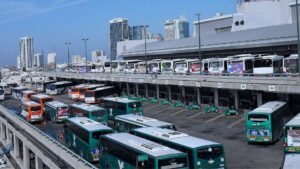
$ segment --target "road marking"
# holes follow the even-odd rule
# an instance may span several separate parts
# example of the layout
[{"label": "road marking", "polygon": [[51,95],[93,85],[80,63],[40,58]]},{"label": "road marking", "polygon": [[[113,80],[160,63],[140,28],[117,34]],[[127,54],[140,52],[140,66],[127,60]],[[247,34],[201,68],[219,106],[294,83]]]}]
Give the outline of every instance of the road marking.
[{"label": "road marking", "polygon": [[173,114],[172,112],[172,116],[176,116],[185,111],[187,110],[185,109],[181,110],[180,110]]},{"label": "road marking", "polygon": [[159,114],[166,110],[169,110],[167,109],[162,109],[164,110],[160,110],[155,112],[150,115],[153,115],[154,116]]},{"label": "road marking", "polygon": [[197,113],[193,115],[192,115],[189,117],[187,118],[190,119],[200,116],[199,115],[205,114],[202,112],[198,112],[200,113]]},{"label": "road marking", "polygon": [[245,120],[245,118],[243,116],[242,118],[229,125],[227,128],[231,128]]},{"label": "road marking", "polygon": [[144,109],[145,110],[147,110],[161,106],[158,104],[155,105]]},{"label": "road marking", "polygon": [[206,121],[205,123],[213,122],[214,121],[220,118],[226,116],[223,114],[221,114],[217,116]]}]

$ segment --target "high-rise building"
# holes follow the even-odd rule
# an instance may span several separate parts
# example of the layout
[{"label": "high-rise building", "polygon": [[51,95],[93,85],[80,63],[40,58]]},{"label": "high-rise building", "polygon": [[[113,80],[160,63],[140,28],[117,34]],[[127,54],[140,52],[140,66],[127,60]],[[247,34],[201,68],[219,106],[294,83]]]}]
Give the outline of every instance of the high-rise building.
[{"label": "high-rise building", "polygon": [[185,17],[183,16],[182,16],[177,19],[171,20],[169,20],[165,21],[164,28],[165,32],[165,36],[164,38],[165,40],[169,40],[180,39],[189,37],[189,23]]},{"label": "high-rise building", "polygon": [[21,65],[20,56],[17,56],[17,69],[21,69]]},{"label": "high-rise building", "polygon": [[57,55],[54,51],[53,53],[49,53],[47,59],[48,63],[47,61],[48,64],[52,64],[56,65],[57,61]]},{"label": "high-rise building", "polygon": [[92,62],[94,63],[98,63],[103,59],[101,59],[105,54],[106,53],[102,50],[94,50],[96,51],[92,51]]},{"label": "high-rise building", "polygon": [[86,58],[79,55],[74,55],[72,58],[72,65],[85,65],[86,59]]},{"label": "high-rise building", "polygon": [[[145,38],[145,34],[145,30],[143,25],[139,25],[137,26],[129,26],[129,39],[132,40],[141,40]],[[149,39],[148,36],[146,38]]]},{"label": "high-rise building", "polygon": [[44,66],[44,62],[43,55],[40,53],[38,53],[34,55],[34,65],[32,66],[39,68]]},{"label": "high-rise building", "polygon": [[33,38],[27,37],[21,37],[19,43],[20,41],[20,68],[25,70],[30,69],[33,67],[33,59],[34,55],[33,46]]},{"label": "high-rise building", "polygon": [[117,42],[120,41],[128,40],[129,38],[128,24],[128,20],[123,18],[115,18],[110,21],[110,58],[113,60],[115,60],[117,56]]}]

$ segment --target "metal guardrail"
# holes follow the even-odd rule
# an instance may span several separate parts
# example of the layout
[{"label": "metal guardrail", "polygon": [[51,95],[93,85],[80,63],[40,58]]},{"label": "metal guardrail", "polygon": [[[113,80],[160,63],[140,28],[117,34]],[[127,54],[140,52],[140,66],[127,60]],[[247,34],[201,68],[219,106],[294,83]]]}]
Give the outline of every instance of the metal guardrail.
[{"label": "metal guardrail", "polygon": [[2,105],[0,105],[0,110],[3,109],[8,112],[10,112],[9,114],[15,117],[20,121],[32,129],[36,131],[50,141],[59,147],[63,150],[70,154],[79,161],[83,163],[88,167],[90,167],[92,169],[98,169],[98,168],[81,157],[72,151],[62,144],[58,142],[58,141],[51,137],[46,134],[39,129],[28,122],[19,116],[14,113],[13,113],[8,109]]}]

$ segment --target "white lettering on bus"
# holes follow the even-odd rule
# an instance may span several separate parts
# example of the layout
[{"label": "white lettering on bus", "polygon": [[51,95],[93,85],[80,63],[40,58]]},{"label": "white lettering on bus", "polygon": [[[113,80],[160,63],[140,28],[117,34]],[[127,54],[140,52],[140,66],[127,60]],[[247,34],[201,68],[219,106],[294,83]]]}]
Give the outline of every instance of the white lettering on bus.
[{"label": "white lettering on bus", "polygon": [[124,169],[124,162],[123,162],[119,160],[118,161],[119,169]]}]

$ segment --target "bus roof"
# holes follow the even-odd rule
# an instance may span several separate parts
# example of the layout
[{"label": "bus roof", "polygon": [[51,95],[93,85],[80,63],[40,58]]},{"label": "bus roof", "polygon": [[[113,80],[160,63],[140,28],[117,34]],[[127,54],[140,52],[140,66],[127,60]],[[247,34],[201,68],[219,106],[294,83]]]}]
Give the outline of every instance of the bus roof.
[{"label": "bus roof", "polygon": [[30,90],[29,90],[25,90],[21,92],[24,94],[32,94],[37,92]]},{"label": "bus roof", "polygon": [[39,99],[49,98],[53,98],[51,96],[44,94],[35,94],[37,95],[33,95],[31,96]]},{"label": "bus roof", "polygon": [[104,97],[103,100],[116,102],[123,103],[128,103],[137,102],[139,101],[128,99],[128,98],[114,97]]},{"label": "bus roof", "polygon": [[298,54],[293,54],[289,56],[290,57],[284,58],[284,60],[291,59],[298,59]]},{"label": "bus roof", "polygon": [[94,91],[99,91],[107,89],[114,88],[114,86],[102,86],[104,87],[100,87],[93,90]]},{"label": "bus roof", "polygon": [[172,123],[164,122],[165,121],[160,121],[156,119],[151,118],[143,116],[131,114],[128,114],[124,115],[120,115],[115,117],[115,119],[119,120],[126,121],[139,124],[142,125],[144,125],[150,127],[159,127],[173,125]]},{"label": "bus roof", "polygon": [[300,126],[300,113],[299,113],[289,121],[285,126]]},{"label": "bus roof", "polygon": [[154,127],[144,127],[146,128],[142,128],[134,129],[134,131],[141,133],[142,133],[155,137],[177,144],[187,147],[192,148],[197,148],[203,146],[215,145],[219,145],[219,143],[214,142],[206,140],[191,136],[187,134],[176,131],[171,130],[167,129],[158,128]]},{"label": "bus roof", "polygon": [[70,106],[74,107],[84,110],[88,111],[92,111],[105,110],[104,108],[94,105],[87,104],[83,103],[75,103]]},{"label": "bus roof", "polygon": [[265,56],[261,56],[262,59],[267,59],[276,60],[280,60],[284,58],[283,56],[275,55],[267,55]]},{"label": "bus roof", "polygon": [[28,88],[24,86],[22,86],[13,88],[15,90],[26,90]]},{"label": "bus roof", "polygon": [[40,106],[40,104],[33,101],[25,101],[21,103],[24,105],[31,106]]},{"label": "bus roof", "polygon": [[68,105],[64,103],[57,101],[52,101],[44,103],[49,106],[57,108],[62,107],[67,107]]},{"label": "bus roof", "polygon": [[298,169],[300,164],[300,154],[286,154],[285,157],[284,166],[283,164],[283,169]]},{"label": "bus roof", "polygon": [[266,103],[263,105],[255,109],[248,113],[249,114],[264,113],[271,114],[281,107],[285,105],[286,103],[287,102],[275,101],[271,101],[267,103]]},{"label": "bus roof", "polygon": [[112,130],[111,128],[96,121],[86,117],[71,117],[73,118],[68,118],[68,122],[69,121],[77,125],[82,127],[83,128],[88,131],[92,131],[105,130]]},{"label": "bus roof", "polygon": [[60,82],[51,83],[51,85],[58,85],[71,83],[73,82],[65,81],[58,81]]},{"label": "bus roof", "polygon": [[137,150],[144,152],[144,153],[154,157],[158,157],[163,156],[175,154],[183,154],[182,152],[173,149],[159,144],[143,138],[137,137],[137,136],[126,133],[116,133],[112,134],[108,134],[103,136],[116,142],[117,142],[121,143],[130,147]]}]

